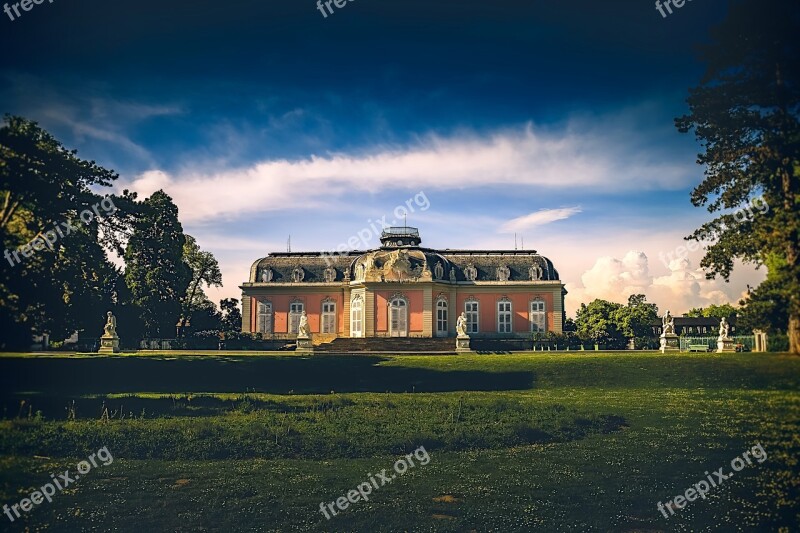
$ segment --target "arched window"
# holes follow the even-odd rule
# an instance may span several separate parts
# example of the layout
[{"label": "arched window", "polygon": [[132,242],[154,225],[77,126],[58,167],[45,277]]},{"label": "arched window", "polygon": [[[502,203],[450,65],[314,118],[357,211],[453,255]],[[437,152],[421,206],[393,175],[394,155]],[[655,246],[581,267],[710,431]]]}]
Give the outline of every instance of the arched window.
[{"label": "arched window", "polygon": [[299,324],[301,315],[304,309],[304,304],[299,301],[295,301],[290,304],[289,317],[289,333],[293,333],[297,334],[299,329]]},{"label": "arched window", "polygon": [[389,303],[389,329],[390,336],[397,337],[406,337],[408,334],[408,305],[405,299],[401,297],[394,297]]},{"label": "arched window", "polygon": [[479,302],[473,299],[465,301],[465,312],[467,320],[467,333],[478,333],[479,329]]},{"label": "arched window", "polygon": [[436,335],[440,337],[446,337],[448,332],[448,302],[443,298],[437,299],[436,308]]},{"label": "arched window", "polygon": [[261,333],[272,334],[273,330],[272,328],[273,320],[273,312],[272,303],[267,301],[268,302],[258,302],[257,317],[257,332]]},{"label": "arched window", "polygon": [[351,303],[351,337],[363,337],[363,301],[360,295],[353,296]]},{"label": "arched window", "polygon": [[325,300],[322,304],[322,314],[321,333],[336,333],[336,303],[332,300]]},{"label": "arched window", "polygon": [[529,320],[531,325],[531,332],[546,332],[546,313],[545,302],[542,300],[532,300],[530,304]]},{"label": "arched window", "polygon": [[498,333],[512,333],[512,305],[510,300],[504,298],[497,302],[497,329]]}]

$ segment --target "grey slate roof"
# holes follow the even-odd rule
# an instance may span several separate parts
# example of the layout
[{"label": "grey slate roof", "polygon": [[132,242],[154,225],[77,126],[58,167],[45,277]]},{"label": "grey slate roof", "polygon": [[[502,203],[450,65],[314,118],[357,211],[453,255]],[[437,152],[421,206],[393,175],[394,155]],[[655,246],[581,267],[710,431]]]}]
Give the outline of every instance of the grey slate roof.
[{"label": "grey slate roof", "polygon": [[[435,250],[411,245],[408,250],[418,250],[423,252],[428,262],[428,268],[433,272],[438,261],[442,263],[444,274],[440,280],[445,281],[450,280],[450,270],[455,271],[455,281],[467,281],[466,269],[471,266],[477,270],[477,281],[498,281],[498,268],[507,267],[509,271],[508,281],[531,281],[530,267],[535,264],[541,269],[541,280],[560,280],[559,275],[551,260],[531,250]],[[263,271],[268,268],[272,275],[271,282],[284,283],[294,281],[294,273],[298,268],[302,273],[302,283],[319,283],[326,282],[325,273],[328,268],[333,268],[334,281],[341,282],[348,278],[354,279],[353,265],[358,258],[364,255],[389,248],[383,247],[366,251],[356,250],[330,255],[319,252],[285,252],[273,253],[255,262],[251,268],[249,282],[260,282]]]}]

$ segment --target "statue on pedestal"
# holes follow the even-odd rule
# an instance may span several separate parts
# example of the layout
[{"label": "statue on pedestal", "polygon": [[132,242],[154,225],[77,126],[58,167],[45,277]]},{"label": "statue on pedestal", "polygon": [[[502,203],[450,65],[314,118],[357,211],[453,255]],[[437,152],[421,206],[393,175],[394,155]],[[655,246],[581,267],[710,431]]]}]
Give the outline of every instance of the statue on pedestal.
[{"label": "statue on pedestal", "polygon": [[310,329],[306,311],[301,312],[298,328],[298,333],[296,347],[296,352],[301,353],[310,354],[314,352],[313,343],[311,339]]},{"label": "statue on pedestal", "polygon": [[104,333],[100,339],[100,347],[97,353],[117,353],[120,351],[119,346],[119,338],[116,331],[117,323],[116,318],[111,311],[108,311],[106,324],[104,326]]},{"label": "statue on pedestal", "polygon": [[735,352],[734,340],[729,337],[730,333],[730,326],[725,317],[722,316],[719,327],[719,335],[717,341],[717,347],[718,345],[717,353]]},{"label": "statue on pedestal", "polygon": [[456,340],[456,352],[470,352],[470,338],[467,332],[468,322],[465,312],[462,312],[458,318],[456,324],[457,339]]},{"label": "statue on pedestal", "polygon": [[680,343],[679,338],[675,331],[674,318],[667,309],[662,319],[662,333],[659,338],[660,342],[660,350],[663,354],[668,351],[680,351]]}]

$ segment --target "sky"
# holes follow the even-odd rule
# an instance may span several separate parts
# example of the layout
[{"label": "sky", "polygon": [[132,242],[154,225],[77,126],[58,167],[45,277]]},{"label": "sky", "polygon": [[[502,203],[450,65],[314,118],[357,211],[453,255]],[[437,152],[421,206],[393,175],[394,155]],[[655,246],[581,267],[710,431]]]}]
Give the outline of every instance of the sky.
[{"label": "sky", "polygon": [[625,303],[629,294],[643,293],[662,310],[680,314],[692,307],[738,301],[748,284],[755,287],[765,276],[765,270],[739,264],[729,282],[707,279],[699,266],[704,250],[685,251],[683,238],[713,215],[689,203],[690,192],[704,177],[696,160],[701,148],[692,135],[678,133],[673,120],[685,112],[688,89],[699,84],[704,71],[695,51],[727,13],[727,1],[688,2],[663,16],[649,0],[607,2],[355,0],[319,7],[313,0],[118,2],[49,0],[0,15],[0,110],[35,120],[81,156],[121,174],[113,192],[130,189],[144,196],[163,188],[177,203],[183,228],[221,263],[224,287],[206,290],[211,299],[239,297],[251,263],[273,251],[294,251],[327,251],[352,241],[360,248],[377,247],[380,222],[419,227],[424,246],[435,248],[534,249],[552,260],[566,285],[568,314],[597,297]]}]

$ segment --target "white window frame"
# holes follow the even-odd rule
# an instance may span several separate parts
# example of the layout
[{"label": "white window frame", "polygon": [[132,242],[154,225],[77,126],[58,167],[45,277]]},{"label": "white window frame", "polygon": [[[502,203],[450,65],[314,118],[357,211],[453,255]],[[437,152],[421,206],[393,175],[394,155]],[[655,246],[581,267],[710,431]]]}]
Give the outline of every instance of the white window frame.
[{"label": "white window frame", "polygon": [[[472,299],[465,301],[464,310],[467,320],[467,333],[470,334],[479,332],[480,318],[480,302],[475,299]],[[474,307],[474,309],[470,308]]]},{"label": "white window frame", "polygon": [[[389,335],[392,337],[408,337],[410,316],[408,299],[400,296],[395,296],[389,301],[388,310],[388,323]],[[392,322],[392,313],[394,309],[398,309],[398,314],[401,308],[404,312],[404,328],[394,329]]]},{"label": "white window frame", "polygon": [[[333,334],[337,333],[336,324],[336,301],[328,299],[322,302],[321,315],[320,332],[326,334]],[[329,307],[329,311],[325,309]]]},{"label": "white window frame", "polygon": [[507,299],[502,299],[497,302],[497,332],[505,334],[512,333],[513,331],[513,311],[512,302]]},{"label": "white window frame", "polygon": [[547,332],[547,310],[545,301],[540,299],[536,299],[530,301],[529,308],[529,315],[530,331],[535,333],[538,332],[543,333]]},{"label": "white window frame", "polygon": [[351,318],[350,322],[351,328],[351,337],[359,338],[363,336],[364,314],[364,301],[361,295],[355,295],[351,300],[351,311],[350,309]]},{"label": "white window frame", "polygon": [[273,334],[273,307],[271,301],[257,301],[257,317],[256,332],[264,334]]},{"label": "white window frame", "polygon": [[289,325],[289,333],[294,334],[299,334],[299,328],[300,318],[305,308],[304,303],[300,301],[294,301],[290,303],[289,313],[288,317],[289,319],[288,327]]},{"label": "white window frame", "polygon": [[438,298],[436,304],[435,310],[436,330],[436,335],[440,337],[446,337],[448,333],[449,320],[449,309],[447,300],[443,298]]}]

